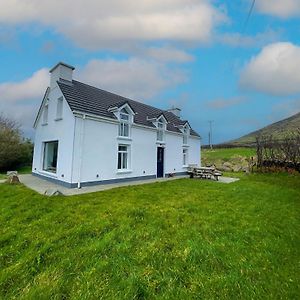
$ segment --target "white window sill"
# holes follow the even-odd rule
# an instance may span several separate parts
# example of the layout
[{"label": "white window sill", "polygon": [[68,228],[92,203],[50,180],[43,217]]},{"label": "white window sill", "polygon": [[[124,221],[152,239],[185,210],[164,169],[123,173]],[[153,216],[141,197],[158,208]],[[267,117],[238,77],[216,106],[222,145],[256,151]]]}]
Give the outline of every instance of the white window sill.
[{"label": "white window sill", "polygon": [[188,168],[188,165],[183,165],[182,168]]},{"label": "white window sill", "polygon": [[123,169],[125,170],[119,170],[118,169],[117,174],[121,174],[132,173],[132,170],[128,169]]},{"label": "white window sill", "polygon": [[123,140],[132,141],[132,138],[123,136],[118,136],[117,139],[119,140]]},{"label": "white window sill", "polygon": [[41,126],[45,126],[49,124],[47,123],[42,123]]},{"label": "white window sill", "polygon": [[53,178],[57,178],[58,177],[56,173],[54,173],[43,170],[44,171],[38,171],[39,174],[46,175]]},{"label": "white window sill", "polygon": [[56,118],[55,121],[59,121],[63,119],[61,116],[60,118]]},{"label": "white window sill", "polygon": [[187,144],[183,144],[183,148],[184,147],[186,148],[190,146]]},{"label": "white window sill", "polygon": [[165,141],[156,141],[156,144],[161,144],[165,145],[166,144]]}]

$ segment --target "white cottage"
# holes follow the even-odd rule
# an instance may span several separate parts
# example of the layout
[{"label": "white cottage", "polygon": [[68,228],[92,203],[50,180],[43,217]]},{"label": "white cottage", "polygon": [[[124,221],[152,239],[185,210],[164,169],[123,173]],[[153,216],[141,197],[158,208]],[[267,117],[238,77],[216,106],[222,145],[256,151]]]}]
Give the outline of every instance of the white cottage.
[{"label": "white cottage", "polygon": [[150,179],[167,176],[171,174],[185,174],[189,164],[200,164],[200,137],[191,127],[188,121],[181,120],[179,115],[180,110],[175,108],[164,111],[136,101],[131,100],[72,79],[74,67],[63,63],[59,63],[50,70],[51,75],[50,84],[46,91],[34,124],[35,132],[35,141],[33,163],[33,174],[69,187],[77,187],[142,179]]}]

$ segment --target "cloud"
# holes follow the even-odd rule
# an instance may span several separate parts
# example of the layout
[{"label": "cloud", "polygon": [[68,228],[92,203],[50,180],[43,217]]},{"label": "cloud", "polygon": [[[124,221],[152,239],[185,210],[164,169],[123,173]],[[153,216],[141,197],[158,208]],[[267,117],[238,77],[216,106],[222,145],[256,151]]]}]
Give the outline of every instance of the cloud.
[{"label": "cloud", "polygon": [[46,69],[40,69],[31,76],[23,81],[15,82],[8,82],[0,83],[0,113],[3,113],[7,116],[19,122],[22,126],[22,128],[27,134],[32,135],[32,126],[34,118],[46,88],[49,84],[49,71]]},{"label": "cloud", "polygon": [[271,114],[268,117],[270,121],[274,122],[291,116],[300,112],[300,98],[296,99],[288,99],[274,105],[271,110]]},{"label": "cloud", "polygon": [[241,73],[240,86],[249,90],[253,90],[273,95],[285,95],[296,94],[300,92],[300,47],[291,43],[273,43],[263,48],[259,54],[251,59],[244,68]]},{"label": "cloud", "polygon": [[44,88],[48,86],[49,80],[49,74],[48,76],[49,71],[46,69],[41,69],[36,71],[32,76],[22,81],[18,82],[12,82],[0,83],[0,89],[1,101],[2,105],[5,102],[16,103],[21,100],[22,101],[34,98],[40,95]]},{"label": "cloud", "polygon": [[195,58],[191,55],[185,51],[177,49],[172,47],[165,46],[163,47],[151,47],[145,50],[143,54],[148,56],[158,61],[165,62],[172,62],[181,63],[190,62],[194,60]]},{"label": "cloud", "polygon": [[269,44],[277,41],[280,39],[282,32],[281,30],[276,31],[271,29],[269,29],[264,32],[262,32],[252,36],[249,36],[243,35],[239,33],[224,33],[224,34],[217,37],[216,40],[222,44],[228,45],[234,47],[248,48],[253,47],[261,47],[267,44]]},{"label": "cloud", "polygon": [[291,17],[300,16],[300,1],[298,0],[258,0],[260,1],[256,1],[256,10],[261,13],[281,18],[287,18]]},{"label": "cloud", "polygon": [[222,109],[234,106],[242,103],[246,101],[247,99],[244,97],[233,97],[231,98],[225,98],[217,99],[210,101],[206,103],[206,106],[211,109]]},{"label": "cloud", "polygon": [[91,84],[120,94],[129,97],[137,99],[145,99],[150,98],[156,95],[164,89],[184,82],[187,80],[187,76],[184,71],[169,67],[164,64],[149,60],[134,57],[126,60],[117,60],[113,59],[103,60],[91,60],[83,69],[79,70],[79,78],[83,81]]},{"label": "cloud", "polygon": [[0,23],[13,25],[22,24],[39,23],[47,27],[51,27],[69,38],[80,47],[92,49],[109,48],[120,49],[128,47],[133,44],[154,41],[172,41],[205,43],[210,41],[213,32],[216,26],[226,20],[226,15],[207,0],[138,0],[113,0],[109,1],[103,0],[66,0],[62,1],[58,0],[44,1],[42,6],[39,0],[16,0],[10,1],[0,0]]},{"label": "cloud", "polygon": [[[162,63],[144,59],[132,57],[126,60],[117,60],[113,59],[103,60],[91,60],[84,66],[75,71],[74,78],[82,81],[120,94],[134,99],[147,101],[150,98],[158,94],[168,87],[177,85],[186,81],[188,75],[183,71]],[[42,68],[24,80],[15,82],[4,82],[0,83],[0,113],[3,113],[19,122],[26,134],[32,136],[32,125],[39,106],[47,86],[49,86],[49,68]]]}]

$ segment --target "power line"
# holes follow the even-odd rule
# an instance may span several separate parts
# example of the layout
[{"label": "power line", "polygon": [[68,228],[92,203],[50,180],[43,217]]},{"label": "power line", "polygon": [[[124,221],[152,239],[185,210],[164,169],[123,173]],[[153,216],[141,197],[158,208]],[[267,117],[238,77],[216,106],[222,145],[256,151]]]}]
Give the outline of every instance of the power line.
[{"label": "power line", "polygon": [[242,33],[244,33],[246,29],[248,24],[254,8],[256,0],[253,0],[249,11],[245,22],[243,28]]}]

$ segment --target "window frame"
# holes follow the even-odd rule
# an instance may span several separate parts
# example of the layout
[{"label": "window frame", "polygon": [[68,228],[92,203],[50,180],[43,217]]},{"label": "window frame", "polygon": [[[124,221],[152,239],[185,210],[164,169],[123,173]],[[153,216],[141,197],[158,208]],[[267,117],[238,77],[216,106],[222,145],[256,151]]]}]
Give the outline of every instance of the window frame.
[{"label": "window frame", "polygon": [[[131,136],[131,130],[132,116],[129,111],[125,109],[127,108],[122,108],[119,113],[119,118],[118,133],[118,137],[123,138],[128,138],[128,140]],[[122,116],[126,116],[126,118],[122,118]],[[127,131],[127,136],[126,134]]]},{"label": "window frame", "polygon": [[[126,144],[118,144],[117,164],[117,171],[119,172],[130,171],[130,145]],[[126,150],[120,150],[120,147],[126,147]],[[124,157],[126,157],[126,162],[124,165]],[[120,165],[120,169],[119,167]]]},{"label": "window frame", "polygon": [[[58,152],[59,142],[58,140],[54,140],[52,141],[47,141],[43,142],[43,150],[42,155],[43,153],[42,160],[42,171],[45,172],[55,175],[57,174],[58,156]],[[54,146],[52,161],[55,157],[55,167],[46,165],[46,161],[48,164],[49,146],[50,144],[54,144],[55,142],[56,146],[56,151]],[[48,168],[52,167],[55,170],[51,170]]]},{"label": "window frame", "polygon": [[183,145],[188,145],[188,140],[190,133],[190,128],[186,125],[185,125],[182,130],[183,134]]},{"label": "window frame", "polygon": [[46,125],[48,124],[49,114],[49,105],[47,102],[44,106],[42,120],[43,118],[42,123],[42,125]]},{"label": "window frame", "polygon": [[56,113],[56,119],[54,120],[58,121],[63,119],[63,97],[59,97],[57,100]]},{"label": "window frame", "polygon": [[[163,143],[165,142],[165,138],[166,124],[162,119],[163,118],[159,118],[156,123],[157,133],[156,137],[156,141],[159,143]],[[161,140],[160,138],[161,136]]]},{"label": "window frame", "polygon": [[187,167],[188,165],[188,152],[189,152],[187,148],[183,148],[182,153],[182,157],[183,167]]}]

